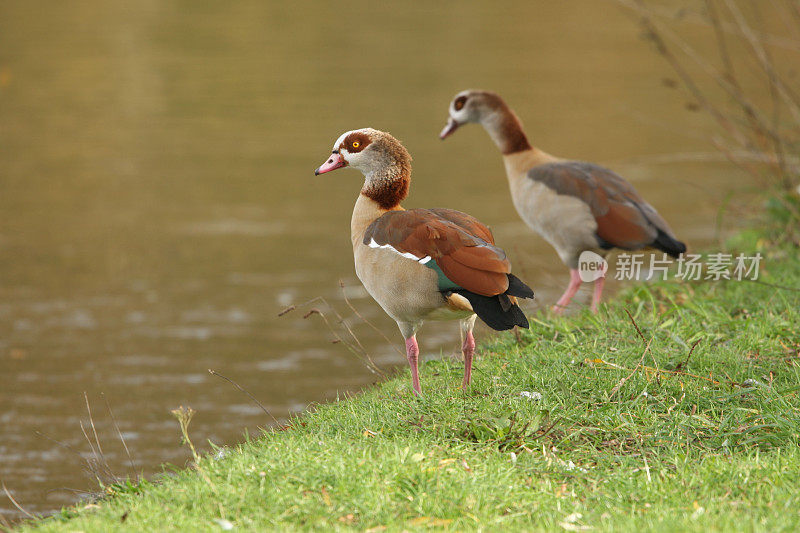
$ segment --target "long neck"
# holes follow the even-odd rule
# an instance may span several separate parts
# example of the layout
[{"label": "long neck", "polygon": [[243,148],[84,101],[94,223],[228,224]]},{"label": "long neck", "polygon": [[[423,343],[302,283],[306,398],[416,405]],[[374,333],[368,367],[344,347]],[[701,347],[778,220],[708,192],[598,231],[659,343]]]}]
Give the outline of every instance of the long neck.
[{"label": "long neck", "polygon": [[[354,247],[363,241],[364,234],[368,226],[378,218],[388,211],[382,207],[372,199],[362,193],[358,197],[355,204],[351,220],[351,240]],[[398,205],[394,210],[402,209]]]},{"label": "long neck", "polygon": [[361,190],[361,194],[374,202],[385,211],[398,208],[401,202],[407,197],[410,184],[411,167],[409,162],[402,160],[394,160],[389,164],[366,174],[364,185]]},{"label": "long neck", "polygon": [[362,241],[366,227],[389,210],[403,210],[399,203],[406,198],[409,189],[411,168],[409,162],[395,162],[365,175],[365,181],[355,205],[351,221],[351,239],[354,247]]},{"label": "long neck", "polygon": [[523,130],[521,122],[511,109],[503,103],[482,118],[481,123],[497,146],[502,154],[506,155],[529,150],[532,148]]}]

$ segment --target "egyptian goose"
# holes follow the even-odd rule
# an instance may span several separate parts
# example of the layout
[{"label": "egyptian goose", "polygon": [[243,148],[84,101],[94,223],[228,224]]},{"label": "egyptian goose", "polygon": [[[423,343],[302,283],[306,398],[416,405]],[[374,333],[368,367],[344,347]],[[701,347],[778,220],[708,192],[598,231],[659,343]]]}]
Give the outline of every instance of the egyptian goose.
[{"label": "egyptian goose", "polygon": [[515,326],[528,327],[528,321],[513,297],[533,298],[532,290],[510,273],[510,264],[503,250],[495,246],[491,230],[469,215],[450,209],[403,209],[400,204],[408,194],[411,170],[411,156],[399,141],[387,133],[370,128],[345,132],[335,141],[330,158],[314,172],[318,175],[349,165],[359,170],[366,176],[351,218],[351,238],[357,275],[369,293],[397,323],[405,341],[407,358],[411,368],[413,391],[421,395],[418,367],[419,350],[415,334],[425,320],[459,319],[464,336],[462,348],[465,366],[462,387],[466,389],[470,382],[475,341],[472,333],[476,315],[494,330],[507,330]]},{"label": "egyptian goose", "polygon": [[[448,122],[440,134],[441,139],[448,137],[461,125],[472,122],[481,124],[502,153],[513,202],[521,218],[554,247],[562,260],[570,268],[570,284],[553,309],[558,314],[570,303],[582,282],[578,268],[581,253],[588,250],[604,256],[612,249],[635,250],[652,247],[676,257],[687,250],[685,244],[677,240],[665,220],[620,176],[608,169],[593,163],[560,159],[531,146],[523,130],[521,122],[500,96],[491,92],[468,90],[456,95],[450,105]],[[603,275],[595,281],[591,309],[596,313],[606,279]]]}]

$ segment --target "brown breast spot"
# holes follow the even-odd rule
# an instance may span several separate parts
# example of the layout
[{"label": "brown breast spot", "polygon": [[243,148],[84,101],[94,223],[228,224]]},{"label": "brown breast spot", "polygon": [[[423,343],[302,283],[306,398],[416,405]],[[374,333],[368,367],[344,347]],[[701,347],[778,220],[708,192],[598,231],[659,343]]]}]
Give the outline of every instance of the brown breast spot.
[{"label": "brown breast spot", "polygon": [[398,208],[399,204],[407,197],[410,184],[410,180],[407,176],[403,175],[393,180],[389,180],[363,188],[361,193],[377,203],[382,209],[391,210]]}]

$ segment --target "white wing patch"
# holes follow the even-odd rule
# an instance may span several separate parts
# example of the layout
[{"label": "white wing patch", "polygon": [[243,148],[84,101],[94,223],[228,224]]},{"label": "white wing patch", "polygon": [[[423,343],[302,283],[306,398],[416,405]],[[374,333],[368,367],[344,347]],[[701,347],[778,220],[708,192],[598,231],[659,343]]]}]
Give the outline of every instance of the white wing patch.
[{"label": "white wing patch", "polygon": [[429,255],[422,258],[420,258],[408,252],[401,252],[392,246],[388,244],[382,245],[378,244],[372,237],[368,245],[371,248],[388,249],[394,252],[403,257],[414,260],[424,265],[432,259]]}]

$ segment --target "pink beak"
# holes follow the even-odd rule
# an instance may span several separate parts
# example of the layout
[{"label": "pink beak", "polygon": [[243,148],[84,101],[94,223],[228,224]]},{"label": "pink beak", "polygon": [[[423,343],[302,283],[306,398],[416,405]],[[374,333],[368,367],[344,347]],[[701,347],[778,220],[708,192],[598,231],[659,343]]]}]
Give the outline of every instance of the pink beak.
[{"label": "pink beak", "polygon": [[323,174],[337,169],[343,167],[347,165],[347,163],[344,159],[341,154],[337,152],[333,152],[328,160],[315,170],[315,175]]},{"label": "pink beak", "polygon": [[440,139],[444,139],[453,133],[461,125],[452,118],[450,116],[446,125],[443,129],[439,135]]}]

